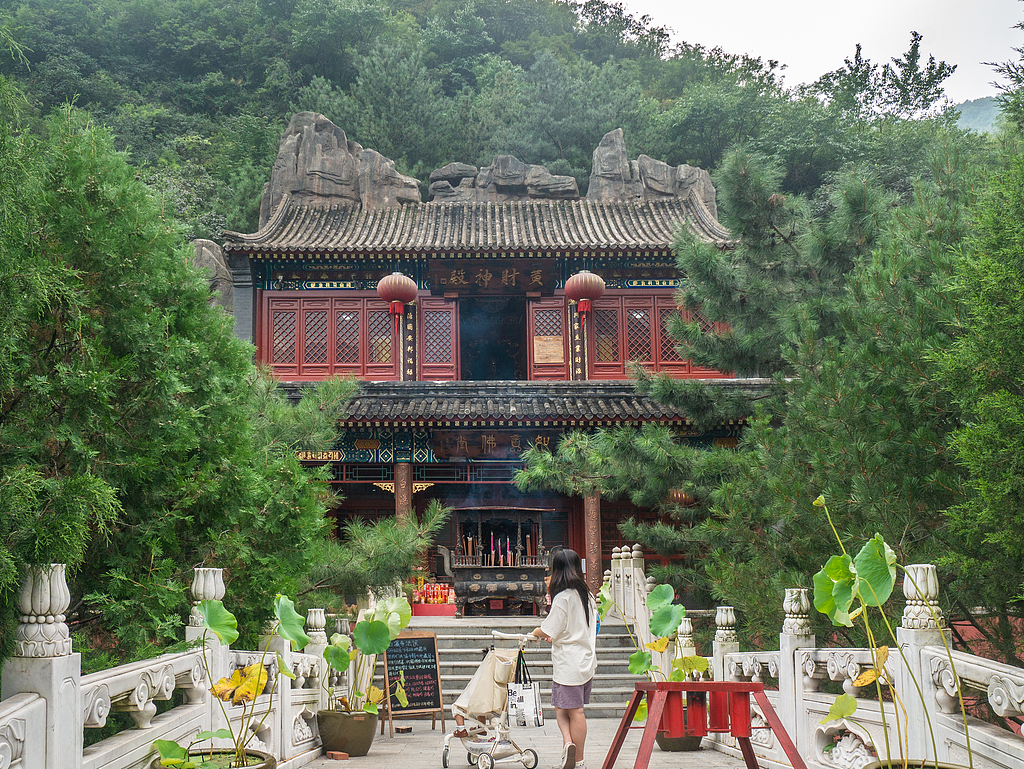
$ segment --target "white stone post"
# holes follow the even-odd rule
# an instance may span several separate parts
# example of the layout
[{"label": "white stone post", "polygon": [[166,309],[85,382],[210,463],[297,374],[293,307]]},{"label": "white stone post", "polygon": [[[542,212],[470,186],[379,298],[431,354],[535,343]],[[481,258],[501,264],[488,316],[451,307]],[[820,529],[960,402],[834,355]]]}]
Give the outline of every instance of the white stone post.
[{"label": "white stone post", "polygon": [[15,655],[4,665],[0,699],[6,699],[20,693],[38,693],[46,702],[45,769],[79,769],[82,765],[83,737],[83,708],[81,692],[81,656],[73,651],[65,614],[70,604],[70,592],[66,584],[66,564],[29,565],[24,569],[18,606],[21,615],[15,638],[16,646]]},{"label": "white stone post", "polygon": [[[937,697],[948,696],[946,689],[936,684],[945,677],[952,681],[953,671],[949,670],[948,663],[934,672],[923,666],[922,651],[925,646],[943,646],[943,635],[950,644],[950,634],[937,601],[939,587],[935,566],[931,564],[907,565],[903,586],[906,602],[901,624],[897,629],[897,639],[905,657],[907,666],[897,655],[889,654],[889,664],[897,667],[896,685],[907,711],[907,724],[918,725],[908,730],[909,756],[915,759],[922,758],[933,759],[932,743],[925,716],[926,709],[930,712],[933,725],[938,711],[935,705]],[[923,698],[918,696],[915,680],[920,687]],[[947,760],[947,756],[939,755],[938,760]]]},{"label": "white stone post", "polygon": [[739,644],[735,628],[736,620],[734,608],[730,606],[718,606],[715,614],[716,632],[713,644],[713,672],[715,681],[727,681],[725,655],[739,652]]},{"label": "white stone post", "polygon": [[[259,651],[268,650],[265,662],[268,669],[275,677],[268,679],[266,692],[274,691],[269,706],[277,711],[269,715],[264,723],[271,731],[271,741],[267,743],[268,749],[282,760],[290,758],[291,714],[291,692],[292,680],[279,672],[279,664],[276,658],[279,654],[281,658],[280,665],[289,670],[293,669],[291,642],[272,632],[278,622],[271,618],[260,641]],[[261,716],[254,720],[254,724],[262,720]]]},{"label": "white stone post", "polygon": [[621,582],[622,598],[620,605],[623,611],[623,616],[626,621],[632,623],[636,622],[636,612],[634,599],[633,576],[631,553],[627,548],[623,548],[620,552],[620,563],[622,578]]},{"label": "white stone post", "polygon": [[[205,633],[197,607],[201,600],[222,600],[226,591],[223,576],[223,570],[219,568],[194,568],[194,574],[191,586],[192,604],[188,625],[185,629],[185,639],[190,644],[197,644],[197,648],[204,653],[205,664],[209,669],[204,671],[207,676],[206,685],[203,689],[190,691],[189,701],[206,704],[207,715],[203,720],[203,729],[213,731],[227,727],[227,722],[220,707],[208,690],[214,683],[228,674],[229,647],[221,643],[214,633]],[[205,634],[205,651],[201,644]]]},{"label": "white stone post", "polygon": [[799,650],[815,647],[816,640],[811,631],[809,614],[811,605],[807,588],[787,588],[785,592],[784,605],[785,618],[779,640],[779,673],[778,714],[801,754],[810,755],[814,749],[814,731],[809,720],[803,716],[804,709],[805,681],[799,654]]},{"label": "white stone post", "polygon": [[633,594],[632,598],[634,615],[637,622],[637,627],[643,629],[645,643],[653,640],[650,634],[649,625],[650,615],[646,601],[647,595],[654,586],[653,579],[648,579],[642,549],[639,544],[634,544],[631,553],[630,569]]},{"label": "white stone post", "polygon": [[316,686],[318,693],[318,709],[326,709],[328,706],[326,689],[328,672],[327,662],[323,658],[323,653],[328,644],[328,637],[326,633],[326,614],[323,608],[313,608],[308,610],[305,628],[311,640],[304,649],[305,653],[317,657],[316,670],[310,673],[314,680],[311,684]]},{"label": "white stone post", "polygon": [[625,621],[626,617],[623,587],[623,574],[621,549],[616,546],[612,551],[609,587],[609,592],[612,600],[617,606],[617,614]]},{"label": "white stone post", "polygon": [[696,656],[697,653],[693,636],[693,630],[692,619],[689,617],[683,617],[677,632],[677,636],[675,642],[675,657],[681,657]]}]

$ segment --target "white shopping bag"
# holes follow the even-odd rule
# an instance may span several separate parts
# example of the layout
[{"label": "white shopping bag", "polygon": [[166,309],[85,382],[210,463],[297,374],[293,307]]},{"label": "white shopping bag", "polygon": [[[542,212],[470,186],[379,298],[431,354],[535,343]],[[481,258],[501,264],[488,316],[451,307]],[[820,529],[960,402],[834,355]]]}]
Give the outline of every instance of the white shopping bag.
[{"label": "white shopping bag", "polygon": [[539,683],[532,682],[521,650],[516,667],[515,680],[507,685],[509,723],[524,727],[531,726],[540,727],[544,725],[544,718]]}]

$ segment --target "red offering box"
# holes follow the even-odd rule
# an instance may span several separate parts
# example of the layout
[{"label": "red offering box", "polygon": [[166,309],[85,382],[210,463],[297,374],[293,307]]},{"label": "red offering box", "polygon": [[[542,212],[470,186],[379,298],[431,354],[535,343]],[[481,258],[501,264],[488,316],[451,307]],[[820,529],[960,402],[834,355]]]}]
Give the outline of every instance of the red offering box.
[{"label": "red offering box", "polygon": [[413,616],[455,616],[457,606],[454,604],[412,604],[412,612]]}]

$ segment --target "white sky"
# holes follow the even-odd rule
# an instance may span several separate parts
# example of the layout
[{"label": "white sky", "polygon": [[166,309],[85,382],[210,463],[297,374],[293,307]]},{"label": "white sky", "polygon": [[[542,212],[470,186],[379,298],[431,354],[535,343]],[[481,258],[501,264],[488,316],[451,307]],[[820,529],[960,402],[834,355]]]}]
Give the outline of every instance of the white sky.
[{"label": "white sky", "polygon": [[725,52],[775,59],[788,66],[783,72],[787,87],[813,81],[826,72],[841,67],[845,58],[852,58],[857,43],[862,43],[862,55],[874,63],[886,63],[908,50],[911,30],[922,34],[921,53],[926,62],[928,53],[958,67],[945,84],[946,95],[955,103],[995,94],[995,73],[981,61],[1000,62],[1019,59],[1013,48],[1024,46],[1024,32],[1011,28],[1024,18],[1024,3],[1013,0],[843,0],[622,0],[633,16],[650,15],[654,25],[671,27],[673,42],[683,41],[711,48],[721,46]]}]

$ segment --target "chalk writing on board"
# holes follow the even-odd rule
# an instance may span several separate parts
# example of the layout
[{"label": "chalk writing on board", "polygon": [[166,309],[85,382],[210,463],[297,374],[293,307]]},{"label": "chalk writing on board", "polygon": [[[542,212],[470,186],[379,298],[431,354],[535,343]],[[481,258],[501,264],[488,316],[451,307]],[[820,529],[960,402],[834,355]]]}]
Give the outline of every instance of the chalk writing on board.
[{"label": "chalk writing on board", "polygon": [[385,655],[386,672],[390,681],[396,681],[404,671],[405,681],[405,690],[409,705],[402,706],[394,695],[390,699],[391,710],[396,713],[403,712],[442,709],[436,638],[431,632],[422,634],[404,634],[392,641]]}]

